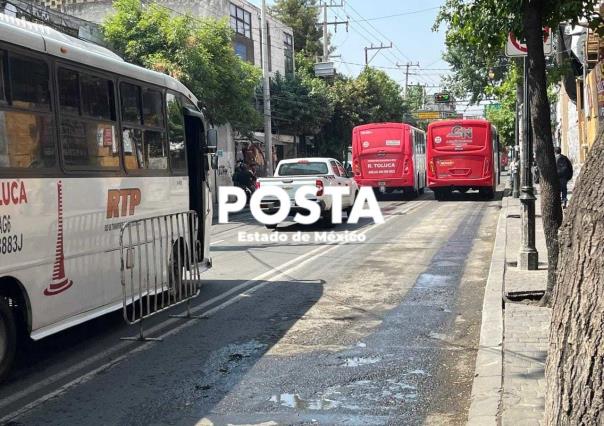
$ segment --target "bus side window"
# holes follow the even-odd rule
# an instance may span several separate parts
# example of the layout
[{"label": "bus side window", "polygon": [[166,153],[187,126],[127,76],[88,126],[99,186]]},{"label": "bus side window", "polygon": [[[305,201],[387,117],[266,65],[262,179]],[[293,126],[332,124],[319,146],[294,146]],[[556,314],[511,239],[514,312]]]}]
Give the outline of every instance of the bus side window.
[{"label": "bus side window", "polygon": [[114,88],[113,81],[87,73],[61,67],[57,71],[59,92],[61,141],[62,151],[65,166],[70,169],[89,170],[114,170],[119,168],[120,162],[115,119]]},{"label": "bus side window", "polygon": [[[21,169],[42,168],[54,168],[56,164],[56,148],[53,133],[53,119],[50,109],[49,71],[48,66],[44,61],[25,56],[17,55],[0,50],[0,171],[4,168],[17,168]],[[9,68],[13,77],[9,83],[6,72]]]},{"label": "bus side window", "polygon": [[124,123],[122,132],[124,155],[127,171],[148,170],[168,170],[168,157],[165,142],[161,92],[150,89],[143,89],[138,85],[122,82],[120,86],[120,100],[122,119]]},{"label": "bus side window", "polygon": [[169,145],[170,163],[173,174],[179,175],[186,174],[187,167],[185,143],[185,135],[184,118],[180,101],[177,96],[172,93],[167,93],[166,98],[166,108],[168,123],[168,137]]}]

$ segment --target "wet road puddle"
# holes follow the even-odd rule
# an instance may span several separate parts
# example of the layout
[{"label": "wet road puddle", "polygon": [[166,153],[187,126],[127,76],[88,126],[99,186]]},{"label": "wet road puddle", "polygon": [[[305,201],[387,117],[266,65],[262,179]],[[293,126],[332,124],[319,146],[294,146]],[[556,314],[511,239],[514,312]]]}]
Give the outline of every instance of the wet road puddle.
[{"label": "wet road puddle", "polygon": [[303,399],[297,394],[287,393],[283,393],[278,395],[274,395],[268,400],[271,402],[276,403],[282,406],[296,409],[307,410],[329,410],[337,407],[341,404],[337,401],[336,401],[325,398],[317,399]]},{"label": "wet road puddle", "polygon": [[373,364],[377,363],[381,361],[381,357],[349,357],[344,359],[344,362],[340,365],[347,367],[356,367],[360,366]]},{"label": "wet road puddle", "polygon": [[454,277],[449,276],[451,275],[446,275],[427,273],[422,273],[416,280],[415,288],[422,288],[443,287],[451,285]]}]

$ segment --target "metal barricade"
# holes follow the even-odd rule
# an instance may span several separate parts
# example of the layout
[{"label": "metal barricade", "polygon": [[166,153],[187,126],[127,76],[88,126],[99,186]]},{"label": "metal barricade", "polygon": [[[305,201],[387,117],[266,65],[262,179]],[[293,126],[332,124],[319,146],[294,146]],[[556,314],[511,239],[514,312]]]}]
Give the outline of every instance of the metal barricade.
[{"label": "metal barricade", "polygon": [[190,313],[190,300],[200,293],[200,271],[198,260],[201,256],[201,245],[198,240],[198,217],[195,210],[128,221],[122,226],[120,236],[121,264],[121,281],[123,292],[123,314],[125,321],[131,325],[140,323],[139,336],[122,338],[128,340],[160,340],[143,337],[143,320],[176,305],[183,303],[187,303],[187,312],[184,318],[193,318]]}]

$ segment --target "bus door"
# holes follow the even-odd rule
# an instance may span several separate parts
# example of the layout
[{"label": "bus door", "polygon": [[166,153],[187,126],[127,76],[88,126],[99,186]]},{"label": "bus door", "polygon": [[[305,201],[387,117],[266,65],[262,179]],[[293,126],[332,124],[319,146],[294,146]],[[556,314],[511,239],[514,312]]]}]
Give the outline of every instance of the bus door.
[{"label": "bus door", "polygon": [[490,161],[490,143],[489,137],[490,127],[481,125],[460,125],[450,126],[436,126],[433,130],[430,142],[433,155],[431,166],[435,168],[436,178],[478,179],[484,177],[485,172],[492,171]]},{"label": "bus door", "polygon": [[[207,173],[208,169],[207,158],[205,154],[205,131],[202,119],[202,114],[184,107],[185,138],[186,144],[187,164],[189,187],[189,202],[190,210],[196,211],[198,218],[198,229],[197,234],[193,240],[197,240],[201,242],[203,248],[205,219],[206,213],[203,208],[211,200],[205,200],[204,193],[204,186],[207,185]],[[198,253],[199,260],[203,258],[205,253]]]}]

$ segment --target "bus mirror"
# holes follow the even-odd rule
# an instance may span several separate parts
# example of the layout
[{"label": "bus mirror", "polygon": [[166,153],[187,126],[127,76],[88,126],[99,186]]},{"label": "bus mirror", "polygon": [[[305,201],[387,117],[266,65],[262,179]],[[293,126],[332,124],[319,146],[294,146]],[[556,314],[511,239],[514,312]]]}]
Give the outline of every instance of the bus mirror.
[{"label": "bus mirror", "polygon": [[218,134],[216,129],[207,129],[206,145],[208,152],[215,152],[217,148],[218,142]]},{"label": "bus mirror", "polygon": [[218,168],[218,156],[214,154],[214,155],[211,156],[211,167],[213,170],[217,170]]}]

